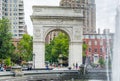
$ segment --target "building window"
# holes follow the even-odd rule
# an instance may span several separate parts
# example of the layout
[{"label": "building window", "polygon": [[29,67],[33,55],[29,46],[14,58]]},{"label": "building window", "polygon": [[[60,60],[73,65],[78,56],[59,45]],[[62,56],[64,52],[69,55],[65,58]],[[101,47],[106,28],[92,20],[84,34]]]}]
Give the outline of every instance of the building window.
[{"label": "building window", "polygon": [[106,53],[108,50],[108,48],[106,48]]},{"label": "building window", "polygon": [[5,2],[8,2],[8,0],[5,0]]},{"label": "building window", "polygon": [[89,48],[89,52],[91,52],[91,48]]},{"label": "building window", "polygon": [[90,38],[95,39],[95,36],[93,35],[90,36],[92,37]]},{"label": "building window", "polygon": [[14,36],[17,36],[17,34],[14,34]]},{"label": "building window", "polygon": [[17,31],[18,30],[14,30],[15,34]]},{"label": "building window", "polygon": [[17,3],[17,0],[14,0],[14,3]]},{"label": "building window", "polygon": [[99,38],[97,37],[99,36],[95,35],[95,39]]},{"label": "building window", "polygon": [[97,37],[97,39],[101,39],[99,34]]},{"label": "building window", "polygon": [[8,11],[7,7],[6,9],[5,7],[5,11]]},{"label": "building window", "polygon": [[8,13],[5,13],[5,16],[8,16]]},{"label": "building window", "polygon": [[103,40],[101,40],[100,43],[101,47],[103,44]]},{"label": "building window", "polygon": [[97,41],[95,39],[95,45],[97,45]]},{"label": "building window", "polygon": [[91,36],[89,34],[89,39],[91,39]]},{"label": "building window", "polygon": [[102,52],[102,48],[100,48],[100,52]]},{"label": "building window", "polygon": [[84,38],[89,39],[89,36],[87,35],[84,36],[86,37]]},{"label": "building window", "polygon": [[94,51],[97,52],[97,48],[95,48]]},{"label": "building window", "polygon": [[91,45],[93,43],[90,41],[89,40],[88,45]]}]

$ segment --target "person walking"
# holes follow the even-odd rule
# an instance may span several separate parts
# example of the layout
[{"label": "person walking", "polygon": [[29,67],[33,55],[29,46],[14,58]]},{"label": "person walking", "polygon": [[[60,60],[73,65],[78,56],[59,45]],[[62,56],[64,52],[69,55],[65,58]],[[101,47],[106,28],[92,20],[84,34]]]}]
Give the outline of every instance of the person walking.
[{"label": "person walking", "polygon": [[78,68],[78,63],[76,63],[76,71]]}]

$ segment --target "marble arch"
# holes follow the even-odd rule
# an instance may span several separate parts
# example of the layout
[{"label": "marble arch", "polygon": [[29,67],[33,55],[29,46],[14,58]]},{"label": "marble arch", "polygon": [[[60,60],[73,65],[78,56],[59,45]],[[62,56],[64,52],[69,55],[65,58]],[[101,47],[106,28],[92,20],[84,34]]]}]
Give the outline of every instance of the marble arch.
[{"label": "marble arch", "polygon": [[82,63],[82,41],[83,33],[82,35],[83,29],[83,11],[82,9],[78,11],[73,9],[69,8],[54,6],[33,6],[33,15],[32,13],[31,18],[33,25],[33,45],[34,61],[34,67],[37,68],[44,68],[45,66],[45,38],[48,33],[53,30],[61,30],[67,33],[70,39],[69,48],[69,66],[71,67],[74,65],[72,64],[78,63],[78,65],[81,65]]}]

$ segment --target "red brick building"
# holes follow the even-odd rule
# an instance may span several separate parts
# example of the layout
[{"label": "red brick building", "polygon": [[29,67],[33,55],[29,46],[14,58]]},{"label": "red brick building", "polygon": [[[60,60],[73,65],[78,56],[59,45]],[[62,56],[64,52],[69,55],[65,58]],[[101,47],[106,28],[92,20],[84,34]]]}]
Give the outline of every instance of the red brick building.
[{"label": "red brick building", "polygon": [[112,51],[111,51],[113,44],[113,34],[109,33],[110,34],[106,34],[105,32],[102,34],[84,34],[84,36],[83,40],[87,45],[88,47],[86,51],[86,56],[89,57],[90,57],[91,62],[96,63],[97,65],[99,58],[103,57],[101,58],[104,58],[106,61],[107,55],[108,53],[108,55],[111,54]]}]

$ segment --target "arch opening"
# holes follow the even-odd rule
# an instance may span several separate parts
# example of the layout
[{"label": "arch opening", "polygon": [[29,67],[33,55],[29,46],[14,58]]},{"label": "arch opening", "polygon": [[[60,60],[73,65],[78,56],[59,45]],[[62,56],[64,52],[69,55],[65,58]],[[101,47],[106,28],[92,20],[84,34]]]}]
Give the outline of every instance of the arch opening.
[{"label": "arch opening", "polygon": [[47,67],[48,63],[50,67],[60,67],[58,66],[63,67],[67,67],[68,66],[69,52],[70,37],[67,33],[66,31],[59,29],[56,29],[49,31],[46,36],[45,39],[45,64]]}]

